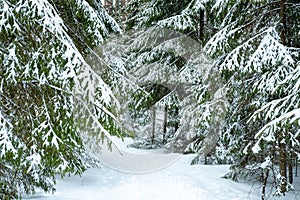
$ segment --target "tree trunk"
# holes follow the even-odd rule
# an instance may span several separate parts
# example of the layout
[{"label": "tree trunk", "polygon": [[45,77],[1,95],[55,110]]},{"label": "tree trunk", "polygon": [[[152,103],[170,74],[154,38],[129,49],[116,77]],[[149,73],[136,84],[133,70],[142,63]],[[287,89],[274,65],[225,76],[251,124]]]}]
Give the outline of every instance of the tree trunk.
[{"label": "tree trunk", "polygon": [[155,137],[155,132],[156,118],[156,110],[155,106],[152,107],[153,111],[153,121],[152,128],[152,132],[151,141],[153,145]]},{"label": "tree trunk", "polygon": [[282,26],[281,35],[280,34],[281,40],[283,45],[287,45],[286,34],[287,29],[286,22],[285,7],[285,0],[280,0],[280,21]]},{"label": "tree trunk", "polygon": [[203,41],[204,39],[204,10],[200,9],[200,14],[199,18],[200,16],[199,31],[199,37],[200,41]]},{"label": "tree trunk", "polygon": [[165,107],[164,113],[164,117],[163,132],[163,144],[167,143],[166,142],[166,138],[167,128],[167,112],[168,110],[166,105]]},{"label": "tree trunk", "polygon": [[265,173],[263,171],[263,178],[262,193],[262,197],[261,195],[262,199],[263,200],[265,200],[265,196],[266,190],[267,182],[269,175],[269,169],[267,169]]},{"label": "tree trunk", "polygon": [[278,132],[278,137],[279,155],[279,165],[280,175],[285,178],[285,182],[281,185],[281,191],[282,193],[286,192],[286,188],[287,184],[286,182],[287,178],[287,163],[286,158],[287,160],[286,151],[286,141],[284,136],[282,132],[280,132],[279,134]]},{"label": "tree trunk", "polygon": [[[178,120],[179,116],[179,108],[177,107],[175,108],[175,112],[176,114],[175,115]],[[178,129],[179,127],[179,123],[177,120],[175,123],[175,133]]]},{"label": "tree trunk", "polygon": [[295,177],[298,177],[298,155],[294,155],[296,156],[295,161]]},{"label": "tree trunk", "polygon": [[288,136],[288,140],[290,141],[287,141],[289,145],[288,146],[289,153],[288,160],[288,169],[289,183],[292,184],[293,182],[293,164],[294,154],[292,150],[292,144],[290,139]]},{"label": "tree trunk", "polygon": [[293,168],[292,164],[293,160],[291,159],[289,159],[288,167],[289,177],[289,183],[292,184],[293,182]]}]

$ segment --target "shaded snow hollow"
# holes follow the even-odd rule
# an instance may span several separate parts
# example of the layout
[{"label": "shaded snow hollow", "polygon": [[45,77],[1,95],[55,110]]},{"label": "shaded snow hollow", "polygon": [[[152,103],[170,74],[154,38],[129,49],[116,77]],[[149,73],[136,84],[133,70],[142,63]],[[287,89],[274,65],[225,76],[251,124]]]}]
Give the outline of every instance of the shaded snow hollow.
[{"label": "shaded snow hollow", "polygon": [[[90,169],[83,174],[82,177],[75,176],[67,177],[63,179],[58,179],[57,190],[54,195],[40,192],[33,196],[22,198],[33,200],[88,200],[96,200],[100,199],[109,200],[184,200],[255,200],[261,199],[260,195],[261,189],[260,184],[238,183],[220,177],[230,170],[228,165],[189,165],[195,155],[183,155],[179,157],[177,155],[173,155],[174,160],[168,165],[158,170],[148,173],[128,173],[113,169],[107,165],[103,165],[98,169]],[[145,154],[149,153],[145,150],[139,150],[126,148],[127,143],[132,141],[126,138],[125,143],[118,143],[120,148],[126,149],[126,152],[131,152]],[[294,192],[290,193],[285,197],[279,200],[287,200],[300,199],[299,187]],[[121,160],[124,162],[133,162],[129,159]],[[155,150],[154,154],[163,153]],[[271,196],[269,199],[277,199]],[[128,165],[125,163],[124,166]]]}]

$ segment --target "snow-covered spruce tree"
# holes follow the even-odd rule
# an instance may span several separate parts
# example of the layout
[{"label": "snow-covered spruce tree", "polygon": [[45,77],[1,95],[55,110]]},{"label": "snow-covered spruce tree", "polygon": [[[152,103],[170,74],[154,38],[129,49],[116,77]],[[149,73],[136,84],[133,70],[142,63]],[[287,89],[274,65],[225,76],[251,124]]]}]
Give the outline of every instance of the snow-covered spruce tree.
[{"label": "snow-covered spruce tree", "polygon": [[[87,72],[92,73],[92,69],[86,65],[81,53],[78,51],[79,45],[73,41],[69,35],[70,31],[89,30],[97,42],[101,41],[103,36],[100,28],[96,24],[102,24],[106,15],[92,11],[100,18],[92,22],[88,21],[89,17],[82,17],[82,22],[86,20],[81,27],[70,25],[63,20],[68,16],[60,17],[65,13],[55,9],[60,5],[53,1],[44,0],[40,1],[26,0],[19,1],[3,0],[0,4],[0,64],[0,184],[0,199],[12,199],[19,198],[22,193],[34,193],[37,187],[50,192],[55,190],[55,175],[59,174],[63,176],[67,173],[81,174],[88,165],[78,126],[78,119],[74,114],[74,100],[80,101],[84,105],[89,104],[76,96],[72,95],[75,87],[80,91],[88,92],[85,83],[88,79],[81,80]],[[109,111],[103,109],[103,105],[109,106],[109,89],[98,76],[99,85],[94,88],[99,93],[92,93],[95,97],[92,103],[99,106],[105,112],[95,112],[91,113],[99,124],[109,124]],[[69,9],[87,8],[88,1],[76,1],[65,10]],[[90,36],[83,32],[80,36],[85,40]],[[107,21],[107,25],[114,27],[114,23]],[[86,16],[88,12],[82,10],[82,16]],[[107,126],[103,126],[103,132],[107,133]],[[105,102],[103,96],[107,96]]]},{"label": "snow-covered spruce tree", "polygon": [[76,46],[79,51],[84,55],[91,53],[92,49],[102,43],[109,33],[120,32],[120,28],[111,16],[104,9],[100,0],[74,0],[66,1],[52,0],[48,2],[50,2],[57,11],[64,22],[68,34],[72,39]]},{"label": "snow-covered spruce tree", "polygon": [[[163,50],[160,40],[163,41],[164,38],[169,36],[158,31],[162,29],[149,29],[147,30],[141,30],[119,36],[116,40],[112,39],[106,46],[105,48],[101,48],[99,55],[102,55],[104,60],[108,63],[111,69],[107,70],[108,72],[111,70],[116,71],[118,74],[112,82],[119,82],[119,84],[114,84],[114,91],[120,99],[125,112],[133,118],[133,123],[140,123],[140,127],[152,124],[150,117],[152,114],[151,108],[170,92],[169,88],[162,84],[172,84],[176,78],[171,76],[178,71],[177,67],[175,63],[179,64],[178,58],[174,55],[174,52]],[[126,85],[125,91],[124,90],[124,85]],[[133,124],[133,127],[138,127]]]},{"label": "snow-covered spruce tree", "polygon": [[[221,154],[225,152],[232,157],[236,165],[229,176],[236,180],[241,176],[255,175],[263,181],[262,192],[262,199],[264,199],[266,183],[273,179],[276,186],[275,195],[282,195],[292,187],[288,182],[288,175],[292,184],[292,162],[299,147],[299,63],[299,29],[295,28],[299,26],[299,5],[294,1],[241,1],[216,1],[213,10],[219,22],[219,30],[206,45],[205,50],[219,60],[219,65],[224,77],[227,81],[228,93],[228,98],[230,105],[225,128],[219,148]],[[280,166],[278,171],[275,166]],[[289,173],[286,172],[289,167]]]},{"label": "snow-covered spruce tree", "polygon": [[[194,47],[195,43],[199,42],[192,53],[188,54],[188,58],[184,58],[182,49],[178,48],[175,54],[182,56],[183,60],[179,69],[172,78],[177,85],[190,85],[180,88],[191,94],[178,102],[173,102],[174,105],[178,105],[179,111],[180,126],[176,128],[177,132],[174,136],[173,141],[170,145],[173,150],[182,151],[188,146],[188,150],[197,151],[203,155],[208,155],[214,149],[218,136],[212,136],[204,141],[203,139],[211,132],[219,132],[215,129],[218,125],[211,123],[220,117],[215,115],[213,110],[223,107],[224,102],[219,99],[222,95],[218,97],[214,93],[218,91],[220,95],[221,92],[215,83],[222,83],[222,81],[213,79],[217,77],[218,72],[213,69],[206,58],[201,53],[201,44],[203,45],[214,31],[209,20],[210,10],[212,6],[212,2],[199,0],[189,1],[171,1],[149,0],[147,1],[130,1],[125,10],[128,18],[126,22],[127,29],[135,29],[141,27],[153,27],[168,28],[169,30],[178,31],[186,35],[184,37],[190,37],[194,39],[191,46],[186,45],[185,47],[192,51]],[[152,80],[158,77],[162,80],[166,79],[163,74],[156,73],[163,70],[161,66],[167,66],[171,68],[163,71],[176,70],[176,62],[174,67],[166,62],[163,64],[159,64],[168,59],[162,57],[157,59],[157,65],[149,65],[146,69],[151,72],[147,77]],[[145,66],[141,61],[146,60],[151,63],[151,60],[146,58],[153,58],[153,50],[150,54],[148,48],[143,48],[146,50],[135,51],[138,56],[141,63]],[[211,71],[216,77],[207,76]],[[210,148],[201,148],[206,146],[210,146]]]},{"label": "snow-covered spruce tree", "polygon": [[186,0],[182,1],[178,0],[146,0],[142,1],[138,0],[131,0],[125,7],[125,14],[127,18],[125,22],[126,26],[125,25],[126,29],[136,28],[147,27],[158,25],[161,27],[168,28],[172,30],[180,31],[199,41],[202,41],[209,37],[207,37],[210,30],[209,25],[204,21],[208,19],[204,16],[210,14],[206,11],[210,6],[209,0]]},{"label": "snow-covered spruce tree", "polygon": [[[75,112],[80,121],[78,125],[82,132],[90,134],[84,136],[84,143],[91,145],[90,148],[94,150],[99,149],[99,145],[92,141],[98,141],[97,137],[99,137],[99,127],[103,133],[106,132],[102,137],[109,134],[104,130],[110,130],[111,133],[117,134],[121,134],[120,128],[117,128],[116,119],[111,112],[117,113],[118,107],[114,98],[110,99],[104,97],[110,97],[113,93],[107,88],[106,84],[112,87],[111,80],[109,80],[119,75],[116,71],[110,70],[107,72],[103,72],[98,68],[106,64],[101,60],[97,60],[98,56],[94,49],[101,47],[104,41],[104,38],[113,33],[120,33],[121,29],[115,21],[105,10],[102,5],[101,1],[97,0],[72,0],[70,1],[51,1],[51,2],[62,18],[68,34],[74,43],[79,52],[84,56],[88,66],[82,68],[78,70],[77,82],[75,84],[75,97],[80,100],[75,101]],[[100,124],[95,120],[99,118]]]}]

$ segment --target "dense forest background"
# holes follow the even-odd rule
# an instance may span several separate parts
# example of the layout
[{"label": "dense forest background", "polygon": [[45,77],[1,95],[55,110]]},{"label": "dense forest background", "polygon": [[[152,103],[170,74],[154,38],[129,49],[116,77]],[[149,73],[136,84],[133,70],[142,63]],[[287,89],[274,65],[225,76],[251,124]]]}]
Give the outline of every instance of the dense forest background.
[{"label": "dense forest background", "polygon": [[[268,184],[275,186],[274,195],[283,195],[293,188],[293,179],[299,155],[300,113],[300,5],[297,0],[182,0],[138,0],[124,1],[72,0],[66,1],[44,0],[39,1],[29,0],[1,0],[0,5],[0,77],[0,194],[2,199],[19,198],[21,193],[34,193],[38,187],[46,191],[55,191],[56,174],[64,176],[70,173],[80,174],[97,163],[90,155],[90,151],[97,151],[97,141],[110,140],[111,135],[122,136],[148,132],[141,138],[144,146],[161,146],[173,151],[198,154],[192,164],[197,164],[202,157],[216,164],[232,164],[231,172],[225,176],[234,180],[244,179],[262,182],[262,199]],[[156,118],[159,114],[163,116],[161,127],[157,127]]]}]

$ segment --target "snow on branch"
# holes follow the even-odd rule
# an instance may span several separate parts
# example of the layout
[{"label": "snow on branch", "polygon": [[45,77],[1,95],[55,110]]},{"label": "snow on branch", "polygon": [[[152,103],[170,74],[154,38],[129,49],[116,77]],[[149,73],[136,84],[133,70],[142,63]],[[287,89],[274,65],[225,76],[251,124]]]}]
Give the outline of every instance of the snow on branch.
[{"label": "snow on branch", "polygon": [[1,110],[0,111],[0,152],[1,150],[0,158],[2,158],[7,152],[11,152],[14,154],[18,153],[17,152],[16,148],[14,147],[13,142],[15,139],[12,132],[13,125],[9,122],[3,114]]},{"label": "snow on branch", "polygon": [[162,20],[157,23],[158,25],[163,27],[172,28],[176,30],[185,30],[190,28],[191,27],[195,27],[193,26],[194,22],[193,20],[190,16],[183,14],[182,15],[178,15],[167,18]]},{"label": "snow on branch", "polygon": [[161,20],[157,23],[160,26],[170,28],[177,30],[184,30],[192,28],[194,31],[196,27],[195,24],[195,20],[194,16],[201,10],[204,10],[205,8],[205,3],[209,2],[206,0],[194,0],[189,3],[186,8],[182,10],[180,14]]},{"label": "snow on branch", "polygon": [[[292,66],[294,65],[294,61],[287,47],[278,42],[279,37],[277,32],[276,32],[275,28],[271,27],[266,33],[267,33],[260,42],[259,46],[257,47],[255,51],[250,57],[247,65],[245,69],[251,72],[251,71],[260,72],[263,70],[263,66],[266,65],[276,66],[279,61],[282,65],[287,66]],[[286,74],[282,74],[283,77]]]},{"label": "snow on branch", "polygon": [[[277,131],[282,130],[282,127],[288,126],[294,124],[299,127],[300,123],[300,110],[298,106],[300,102],[299,97],[299,90],[294,92],[296,93],[292,93],[280,99],[277,99],[270,102],[263,106],[259,109],[255,111],[248,121],[248,123],[251,121],[256,121],[263,118],[269,122],[265,126],[261,128],[255,136],[256,139],[259,139],[256,145],[256,147],[261,140],[272,141],[276,140],[274,135]],[[298,133],[293,133],[293,137],[296,138],[299,133],[299,130]]]},{"label": "snow on branch", "polygon": [[92,41],[94,45],[98,45],[104,42],[104,38],[108,35],[110,31],[106,25],[107,23],[111,25],[112,30],[115,32],[121,32],[121,30],[119,26],[112,17],[110,17],[105,9],[100,4],[94,3],[96,7],[96,9],[95,9],[85,0],[77,0],[76,3],[78,5],[78,9],[76,14],[81,13],[82,13],[84,18],[88,21],[88,26],[84,28],[86,29],[88,35],[92,35],[95,39]]},{"label": "snow on branch", "polygon": [[[234,28],[235,26],[235,24],[230,24],[228,25],[227,25],[218,32],[212,37],[209,40],[204,47],[204,51],[208,53],[206,54],[213,55],[219,53],[225,54],[230,48],[230,46],[228,42],[229,38],[231,38],[240,31],[243,29],[241,28]],[[247,45],[247,42],[246,44],[243,45]]]},{"label": "snow on branch", "polygon": [[0,16],[0,30],[6,29],[4,30],[9,31],[7,30],[15,31],[20,31],[21,29],[13,13],[14,7],[6,0],[4,0],[0,2],[1,9]]},{"label": "snow on branch", "polygon": [[295,109],[273,120],[268,123],[255,135],[255,139],[259,139],[258,140],[252,149],[254,153],[256,153],[260,150],[259,145],[259,144],[261,140],[270,141],[275,141],[275,137],[274,134],[277,129],[281,129],[281,127],[279,124],[287,123],[289,121],[293,122],[298,121],[298,125],[300,125],[300,108],[296,109]]}]

